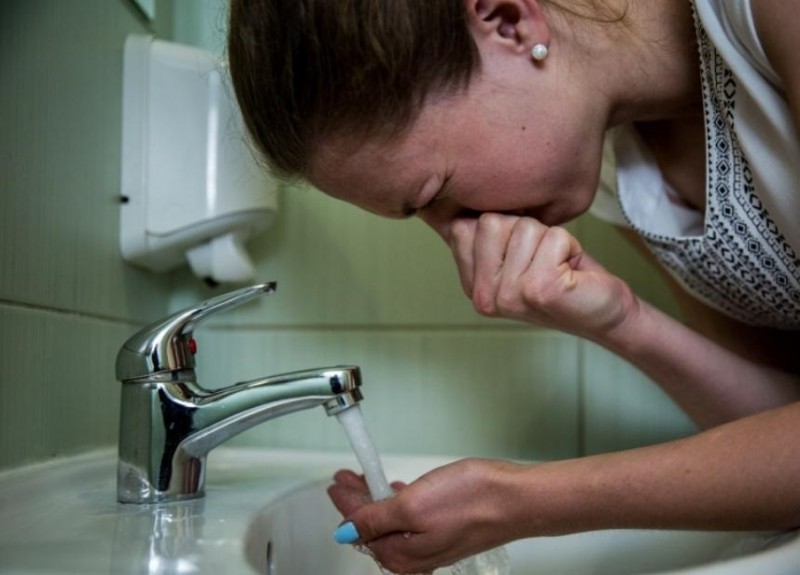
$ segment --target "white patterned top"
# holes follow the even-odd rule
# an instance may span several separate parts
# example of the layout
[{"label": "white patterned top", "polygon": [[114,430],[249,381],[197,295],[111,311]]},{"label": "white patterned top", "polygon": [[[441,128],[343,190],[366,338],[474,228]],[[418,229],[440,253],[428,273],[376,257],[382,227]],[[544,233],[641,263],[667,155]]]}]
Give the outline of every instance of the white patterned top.
[{"label": "white patterned top", "polygon": [[730,316],[750,324],[793,330],[800,328],[800,146],[779,79],[770,66],[758,40],[748,0],[703,0],[695,3],[695,22],[700,54],[707,154],[706,214],[685,207],[662,177],[657,164],[631,125],[619,128],[609,135],[601,187],[591,210],[596,216],[636,230],[660,262],[692,295]]}]

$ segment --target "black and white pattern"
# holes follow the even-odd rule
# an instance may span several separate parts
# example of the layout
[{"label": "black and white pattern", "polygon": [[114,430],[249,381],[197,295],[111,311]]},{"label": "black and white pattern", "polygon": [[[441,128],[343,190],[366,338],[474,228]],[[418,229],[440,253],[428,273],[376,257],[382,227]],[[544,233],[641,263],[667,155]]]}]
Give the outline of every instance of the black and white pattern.
[{"label": "black and white pattern", "polygon": [[656,256],[686,288],[714,307],[735,318],[750,324],[793,330],[800,329],[800,261],[798,255],[780,232],[757,195],[747,158],[743,154],[735,133],[736,79],[709,40],[699,20],[695,15],[700,52],[707,138],[708,188],[704,236],[681,238],[660,236],[635,227]]}]

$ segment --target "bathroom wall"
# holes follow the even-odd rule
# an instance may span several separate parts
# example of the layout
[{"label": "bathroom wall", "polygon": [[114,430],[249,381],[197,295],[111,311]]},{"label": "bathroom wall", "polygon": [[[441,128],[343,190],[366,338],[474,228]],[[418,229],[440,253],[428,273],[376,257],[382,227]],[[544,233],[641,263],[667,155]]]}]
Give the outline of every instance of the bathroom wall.
[{"label": "bathroom wall", "polygon": [[[653,383],[622,361],[598,347],[557,332],[477,316],[462,292],[447,248],[422,222],[383,220],[325,196],[303,185],[292,185],[283,189],[281,210],[275,226],[249,245],[257,263],[258,281],[278,280],[278,292],[229,313],[199,331],[199,370],[204,384],[210,387],[288,370],[343,363],[360,365],[365,379],[363,410],[377,444],[384,451],[465,454],[530,458],[566,457],[652,443],[691,432],[691,425]],[[675,304],[660,286],[657,275],[612,229],[588,216],[569,226],[604,265],[627,278],[643,296],[675,314]],[[244,434],[238,444],[319,449],[346,449],[345,439],[335,423],[320,409],[270,422]],[[225,0],[175,0],[175,40],[224,54]],[[221,291],[206,289],[186,273],[172,291],[173,310]]]},{"label": "bathroom wall", "polygon": [[114,377],[114,359],[119,345],[141,322],[154,319],[166,312],[171,279],[140,272],[124,264],[118,255],[122,46],[127,33],[172,34],[170,3],[159,5],[158,19],[150,26],[128,0],[5,0],[0,3],[0,219],[0,469],[116,443],[120,388]]}]

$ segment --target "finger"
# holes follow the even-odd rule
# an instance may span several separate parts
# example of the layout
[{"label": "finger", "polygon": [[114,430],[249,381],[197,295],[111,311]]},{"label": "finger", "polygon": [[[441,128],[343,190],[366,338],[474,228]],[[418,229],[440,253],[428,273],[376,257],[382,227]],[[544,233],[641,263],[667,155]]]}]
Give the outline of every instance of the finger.
[{"label": "finger", "polygon": [[368,493],[358,490],[349,489],[338,486],[332,486],[328,488],[327,492],[333,504],[342,516],[347,517],[363,506],[371,502],[371,499]]},{"label": "finger", "polygon": [[474,273],[474,246],[475,232],[477,225],[477,220],[473,218],[458,218],[451,222],[449,228],[449,244],[457,266],[462,288],[468,297],[472,297]]},{"label": "finger", "polygon": [[499,313],[517,315],[525,312],[527,304],[523,296],[525,292],[525,284],[529,279],[526,274],[534,259],[542,238],[546,234],[547,227],[539,222],[530,218],[520,218],[515,225],[510,236],[504,264],[500,274],[496,297],[496,301]]},{"label": "finger", "polygon": [[391,483],[391,487],[393,488],[395,492],[398,492],[407,487],[408,485],[407,483],[400,481],[396,481]]},{"label": "finger", "polygon": [[574,265],[581,260],[583,252],[579,243],[569,232],[559,227],[549,227],[544,233],[534,256],[528,268],[520,277],[520,284],[524,287],[522,296],[526,305],[535,305],[544,311],[554,302],[553,298],[562,298],[569,295],[577,285],[578,279]]},{"label": "finger", "polygon": [[473,304],[479,312],[488,315],[495,314],[497,310],[496,299],[502,270],[507,252],[509,237],[519,217],[490,213],[482,215],[479,219],[474,241],[474,281],[472,295]]},{"label": "finger", "polygon": [[368,489],[364,486],[356,484],[351,485],[340,483],[336,483],[328,487],[327,491],[328,495],[336,508],[344,517],[348,516],[361,507],[371,502],[371,498]]},{"label": "finger", "polygon": [[362,486],[366,487],[366,482],[363,475],[348,469],[338,470],[334,475],[333,479],[336,483],[353,486]]},{"label": "finger", "polygon": [[347,519],[340,528],[345,527],[345,532],[349,529],[345,525],[349,523],[352,527],[353,533],[357,536],[357,540],[363,543],[369,543],[388,535],[413,531],[402,519],[403,514],[398,508],[395,498],[364,504],[346,517]]},{"label": "finger", "polygon": [[548,227],[531,218],[519,218],[511,231],[504,262],[501,281],[515,280],[527,270],[530,265],[542,239]]},{"label": "finger", "polygon": [[453,563],[454,561],[443,560],[438,552],[430,547],[430,543],[424,540],[426,536],[406,532],[390,534],[374,541],[369,544],[370,550],[383,567],[393,573],[431,573],[440,566]]},{"label": "finger", "polygon": [[543,270],[563,270],[564,265],[573,270],[575,264],[583,254],[583,250],[578,240],[563,228],[559,227],[549,227],[543,236],[536,254],[534,265]]}]

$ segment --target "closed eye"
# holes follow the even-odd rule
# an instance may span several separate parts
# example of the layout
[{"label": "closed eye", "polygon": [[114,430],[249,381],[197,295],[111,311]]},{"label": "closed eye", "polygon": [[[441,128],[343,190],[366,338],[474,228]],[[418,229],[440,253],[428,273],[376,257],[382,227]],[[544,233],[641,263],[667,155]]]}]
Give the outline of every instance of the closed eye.
[{"label": "closed eye", "polygon": [[431,198],[421,209],[429,208],[434,205],[441,200],[446,199],[451,191],[452,173],[448,172],[438,190]]}]

